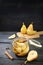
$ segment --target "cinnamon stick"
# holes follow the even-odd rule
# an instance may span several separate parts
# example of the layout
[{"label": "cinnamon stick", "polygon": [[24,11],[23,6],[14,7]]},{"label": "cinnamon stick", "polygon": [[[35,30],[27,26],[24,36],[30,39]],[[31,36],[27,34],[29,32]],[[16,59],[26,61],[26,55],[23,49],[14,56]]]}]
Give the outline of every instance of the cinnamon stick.
[{"label": "cinnamon stick", "polygon": [[8,57],[9,59],[13,60],[14,59],[8,51],[6,49],[5,53]]}]

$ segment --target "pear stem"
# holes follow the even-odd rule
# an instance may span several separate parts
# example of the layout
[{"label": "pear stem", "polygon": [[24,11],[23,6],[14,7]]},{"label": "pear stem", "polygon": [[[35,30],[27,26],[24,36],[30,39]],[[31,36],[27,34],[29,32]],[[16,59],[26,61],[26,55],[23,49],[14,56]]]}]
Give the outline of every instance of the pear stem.
[{"label": "pear stem", "polygon": [[24,26],[24,21],[23,24]]},{"label": "pear stem", "polygon": [[30,23],[33,24],[33,23],[34,22]]}]

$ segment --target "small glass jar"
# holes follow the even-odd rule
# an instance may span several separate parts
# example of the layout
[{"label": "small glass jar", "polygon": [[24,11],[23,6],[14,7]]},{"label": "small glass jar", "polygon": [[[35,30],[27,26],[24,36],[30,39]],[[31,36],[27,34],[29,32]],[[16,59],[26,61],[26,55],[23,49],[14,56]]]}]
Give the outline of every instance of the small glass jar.
[{"label": "small glass jar", "polygon": [[28,41],[24,38],[22,38],[18,37],[20,38],[15,38],[12,43],[12,48],[14,53],[19,56],[25,56],[29,51],[29,46]]}]

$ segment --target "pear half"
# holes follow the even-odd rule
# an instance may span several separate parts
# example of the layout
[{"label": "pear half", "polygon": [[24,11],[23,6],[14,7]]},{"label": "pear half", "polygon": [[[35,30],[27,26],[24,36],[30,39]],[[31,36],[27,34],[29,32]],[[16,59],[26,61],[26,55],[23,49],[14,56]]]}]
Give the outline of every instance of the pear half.
[{"label": "pear half", "polygon": [[30,62],[37,59],[38,58],[38,54],[36,50],[31,50],[28,54],[26,62],[25,60],[25,65],[28,60]]},{"label": "pear half", "polygon": [[27,58],[28,61],[32,61],[36,59],[37,59],[38,55],[37,51],[33,50],[31,50],[28,55]]}]

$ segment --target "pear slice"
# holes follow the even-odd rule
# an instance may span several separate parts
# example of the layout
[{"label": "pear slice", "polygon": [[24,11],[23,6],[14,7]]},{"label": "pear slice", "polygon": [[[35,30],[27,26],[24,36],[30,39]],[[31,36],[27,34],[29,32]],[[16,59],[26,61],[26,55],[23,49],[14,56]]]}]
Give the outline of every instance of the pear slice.
[{"label": "pear slice", "polygon": [[10,36],[9,35],[8,39],[12,39],[16,37],[16,35],[14,34]]},{"label": "pear slice", "polygon": [[25,65],[28,60],[30,62],[38,58],[38,54],[37,51],[33,50],[31,50],[28,54],[26,62],[25,60]]}]

